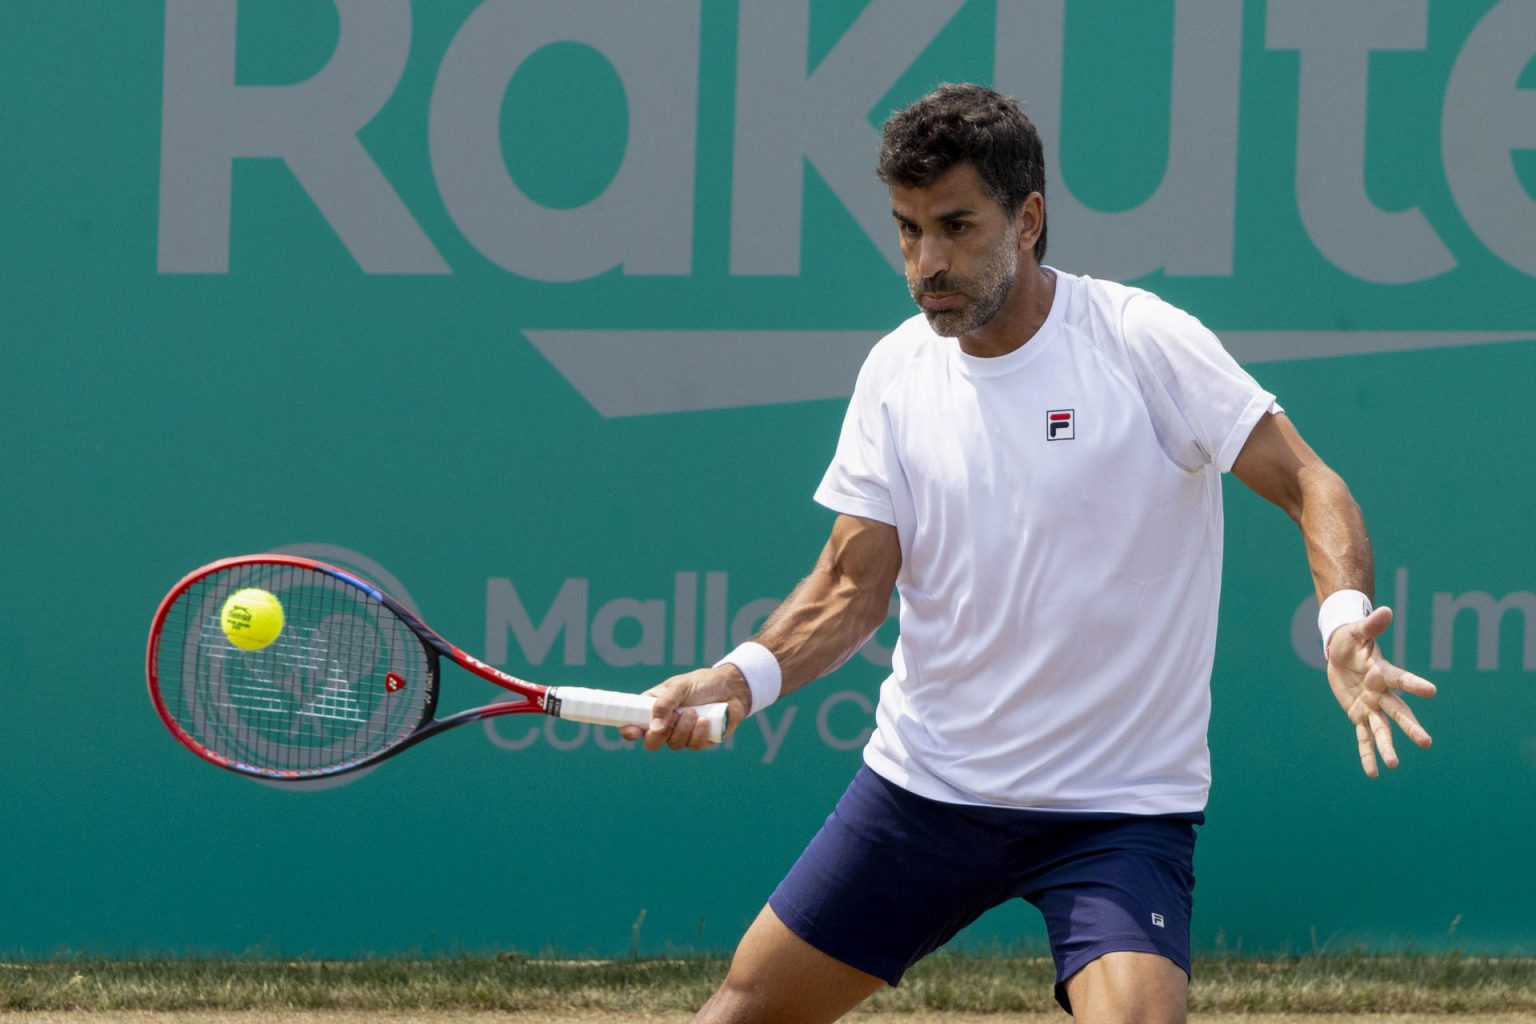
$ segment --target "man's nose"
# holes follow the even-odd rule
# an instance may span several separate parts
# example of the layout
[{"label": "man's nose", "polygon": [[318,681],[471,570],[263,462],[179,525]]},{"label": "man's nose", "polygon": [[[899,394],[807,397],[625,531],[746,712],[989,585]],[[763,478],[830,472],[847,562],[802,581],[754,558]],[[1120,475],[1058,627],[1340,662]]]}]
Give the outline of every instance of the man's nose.
[{"label": "man's nose", "polygon": [[950,268],[951,249],[945,240],[928,235],[919,241],[916,270],[920,279],[929,279],[940,273],[947,272]]}]

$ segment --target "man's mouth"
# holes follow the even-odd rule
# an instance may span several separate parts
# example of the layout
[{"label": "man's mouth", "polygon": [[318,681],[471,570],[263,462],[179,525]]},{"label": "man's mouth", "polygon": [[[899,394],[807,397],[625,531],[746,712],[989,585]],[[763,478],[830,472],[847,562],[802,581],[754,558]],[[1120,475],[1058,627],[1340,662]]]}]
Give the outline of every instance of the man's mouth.
[{"label": "man's mouth", "polygon": [[924,309],[937,312],[950,310],[963,301],[964,295],[958,292],[924,292],[920,299],[920,304]]}]

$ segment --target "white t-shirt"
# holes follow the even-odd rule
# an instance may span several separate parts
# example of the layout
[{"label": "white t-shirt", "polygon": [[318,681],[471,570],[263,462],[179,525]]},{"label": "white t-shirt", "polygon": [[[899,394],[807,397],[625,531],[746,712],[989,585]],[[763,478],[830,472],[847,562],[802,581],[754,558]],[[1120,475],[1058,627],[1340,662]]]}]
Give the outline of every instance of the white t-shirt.
[{"label": "white t-shirt", "polygon": [[942,801],[1042,809],[1160,814],[1204,808],[1210,777],[1206,738],[1221,575],[1222,519],[1220,484],[1259,418],[1276,405],[1197,320],[1144,291],[1055,271],[1056,291],[1048,319],[1026,345],[1000,358],[971,358],[916,315],[875,345],[861,370],[832,463],[814,496],[827,508],[896,526],[901,546],[899,639],[864,758],[873,771],[917,794]]}]

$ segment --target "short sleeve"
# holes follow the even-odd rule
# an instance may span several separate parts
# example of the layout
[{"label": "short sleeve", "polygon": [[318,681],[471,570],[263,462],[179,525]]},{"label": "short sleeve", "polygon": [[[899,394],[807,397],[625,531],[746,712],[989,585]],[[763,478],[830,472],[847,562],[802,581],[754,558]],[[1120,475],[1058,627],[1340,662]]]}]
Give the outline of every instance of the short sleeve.
[{"label": "short sleeve", "polygon": [[1190,472],[1210,464],[1223,473],[1230,470],[1254,426],[1266,412],[1281,411],[1273,395],[1261,387],[1199,320],[1147,293],[1139,293],[1127,302],[1123,315],[1124,338],[1161,447],[1172,461]]},{"label": "short sleeve", "polygon": [[882,401],[885,379],[881,372],[878,347],[862,367],[845,416],[834,457],[814,495],[816,501],[834,511],[895,525],[896,519],[891,494],[892,472],[898,472]]}]

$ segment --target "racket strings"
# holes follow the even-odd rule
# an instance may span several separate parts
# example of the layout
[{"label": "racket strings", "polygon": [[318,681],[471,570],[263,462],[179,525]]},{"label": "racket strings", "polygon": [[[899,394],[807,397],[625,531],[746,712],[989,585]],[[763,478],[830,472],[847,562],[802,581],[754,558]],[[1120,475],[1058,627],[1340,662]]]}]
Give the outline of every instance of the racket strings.
[{"label": "racket strings", "polygon": [[[198,579],[182,592],[164,617],[157,657],[158,683],[164,706],[191,742],[239,769],[281,778],[323,775],[378,755],[410,736],[430,714],[435,668],[432,657],[405,623],[368,593],[325,572],[285,564],[253,563],[226,567]],[[232,644],[219,623],[223,603],[231,593],[254,586],[273,593],[282,605],[285,623],[277,639],[260,650],[244,650]]]}]

